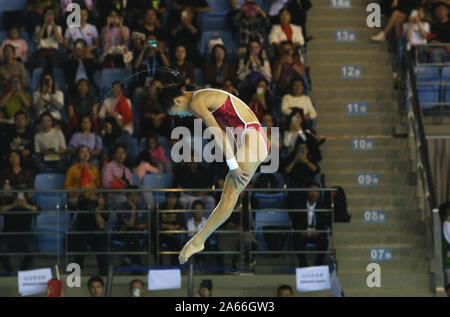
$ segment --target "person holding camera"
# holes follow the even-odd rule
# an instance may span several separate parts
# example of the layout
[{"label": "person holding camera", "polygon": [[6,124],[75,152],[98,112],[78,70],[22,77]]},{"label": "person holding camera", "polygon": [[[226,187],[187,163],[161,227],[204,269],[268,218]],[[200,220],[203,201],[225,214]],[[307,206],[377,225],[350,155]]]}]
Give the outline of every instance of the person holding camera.
[{"label": "person holding camera", "polygon": [[290,82],[294,77],[299,76],[303,76],[304,74],[303,64],[299,56],[295,54],[293,43],[289,41],[285,41],[281,43],[281,55],[273,64],[273,78],[277,86],[278,94],[283,94],[288,88]]},{"label": "person holding camera", "polygon": [[257,40],[251,40],[248,45],[245,56],[244,58],[240,59],[237,74],[240,80],[243,82],[244,86],[248,86],[249,88],[254,89],[258,81],[263,78],[270,82],[272,78],[272,75],[269,61],[266,53],[263,49],[261,43]]},{"label": "person holding camera", "polygon": [[0,99],[0,110],[1,108],[0,118],[8,119],[12,119],[19,110],[25,112],[27,117],[29,117],[29,109],[31,105],[31,98],[29,94],[25,91],[21,79],[21,77],[17,75],[13,75],[10,80],[11,90],[7,93],[3,93]]},{"label": "person holding camera", "polygon": [[37,115],[41,115],[42,113],[49,112],[54,120],[61,120],[62,118],[60,110],[64,108],[64,95],[62,91],[58,88],[56,83],[54,82],[54,78],[52,74],[48,72],[43,72],[41,76],[39,89],[35,91],[33,95],[34,105]]},{"label": "person holding camera", "polygon": [[59,57],[58,53],[59,49],[59,45],[63,43],[62,29],[61,26],[57,25],[55,21],[56,15],[55,10],[51,8],[46,8],[44,15],[44,24],[36,26],[35,31],[35,37],[38,44],[37,48],[38,52],[38,67],[53,67],[59,64]]},{"label": "person holding camera", "polygon": [[[3,228],[3,232],[18,233],[18,232],[29,233],[32,231],[32,222],[33,216],[32,212],[38,211],[38,207],[32,203],[32,193],[3,193],[0,197],[0,211],[8,213],[3,215],[4,224]],[[34,174],[31,169],[25,168],[22,161],[22,156],[20,152],[16,150],[11,150],[8,155],[8,167],[0,174],[0,186],[3,190],[24,189],[32,189],[34,186]],[[19,235],[16,234],[12,235],[1,235],[0,253],[23,252],[35,252],[34,237],[29,234]],[[1,256],[1,261],[6,272],[11,274],[13,270],[9,256]],[[20,270],[25,270],[30,269],[33,260],[33,256],[25,256],[22,261]]]},{"label": "person holding camera", "polygon": [[128,53],[128,46],[130,38],[130,31],[128,27],[123,24],[123,17],[120,16],[117,11],[111,10],[106,20],[106,26],[102,28],[101,36],[103,48],[104,67],[125,67],[124,55]]}]

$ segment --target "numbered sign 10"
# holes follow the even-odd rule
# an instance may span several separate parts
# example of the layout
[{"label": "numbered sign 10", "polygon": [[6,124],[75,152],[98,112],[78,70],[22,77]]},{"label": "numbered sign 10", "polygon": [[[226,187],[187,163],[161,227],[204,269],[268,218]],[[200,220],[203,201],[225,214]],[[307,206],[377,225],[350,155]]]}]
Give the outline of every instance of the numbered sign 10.
[{"label": "numbered sign 10", "polygon": [[335,9],[350,8],[351,6],[351,1],[349,0],[331,0],[331,8]]},{"label": "numbered sign 10", "polygon": [[363,214],[363,222],[366,223],[385,223],[386,221],[386,212],[382,210],[365,210]]},{"label": "numbered sign 10", "polygon": [[380,182],[380,178],[378,174],[358,174],[357,181],[357,185],[360,186],[379,186]]},{"label": "numbered sign 10", "polygon": [[373,150],[374,146],[374,140],[369,138],[356,138],[352,140],[352,149],[355,150]]},{"label": "numbered sign 10", "polygon": [[354,42],[356,39],[356,32],[353,30],[340,30],[336,31],[336,41],[339,42]]},{"label": "numbered sign 10", "polygon": [[366,115],[368,112],[368,104],[365,102],[355,102],[353,103],[348,103],[346,106],[346,110],[348,115]]},{"label": "numbered sign 10", "polygon": [[374,249],[370,249],[370,260],[373,261],[392,261],[393,259],[393,252],[391,249],[381,248],[372,248]]},{"label": "numbered sign 10", "polygon": [[348,79],[357,79],[362,77],[362,67],[360,66],[350,65],[346,65],[341,67],[341,78]]}]

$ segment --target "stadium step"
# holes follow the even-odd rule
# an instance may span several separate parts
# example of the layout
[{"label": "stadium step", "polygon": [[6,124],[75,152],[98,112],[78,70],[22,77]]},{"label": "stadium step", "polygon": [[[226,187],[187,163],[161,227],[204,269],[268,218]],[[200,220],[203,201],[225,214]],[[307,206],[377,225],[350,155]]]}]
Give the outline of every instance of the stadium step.
[{"label": "stadium step", "polygon": [[[346,192],[348,211],[352,218],[351,223],[336,223],[334,227],[334,245],[336,249],[340,281],[346,296],[432,296],[429,273],[428,252],[424,234],[425,229],[421,217],[410,159],[411,155],[407,139],[394,137],[394,131],[403,126],[404,118],[400,115],[398,106],[399,92],[394,89],[393,63],[396,57],[389,54],[388,43],[373,43],[369,38],[380,30],[366,26],[368,0],[350,0],[351,8],[333,9],[331,4],[344,4],[348,1],[315,0],[308,16],[308,32],[314,39],[308,45],[306,63],[310,67],[311,87],[311,97],[318,114],[316,121],[317,134],[329,138],[322,148],[323,159],[319,164],[328,187],[341,186]],[[366,271],[367,265],[373,261],[381,265],[382,288],[367,288],[366,279],[370,273]],[[365,211],[384,211],[384,222],[375,224]],[[392,258],[372,258],[371,249],[377,249],[381,252],[392,252]],[[374,176],[359,178],[360,174],[377,174],[376,182],[372,182]],[[371,138],[371,146],[366,147],[367,140],[353,140]],[[360,67],[360,72],[353,67]]]}]

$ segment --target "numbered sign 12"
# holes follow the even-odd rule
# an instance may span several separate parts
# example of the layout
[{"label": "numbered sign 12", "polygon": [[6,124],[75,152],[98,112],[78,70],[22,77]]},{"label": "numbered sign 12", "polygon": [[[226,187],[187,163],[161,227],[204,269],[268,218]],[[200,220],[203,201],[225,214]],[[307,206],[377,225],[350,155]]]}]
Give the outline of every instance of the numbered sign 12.
[{"label": "numbered sign 12", "polygon": [[366,223],[385,223],[386,221],[386,212],[382,210],[365,210],[363,214],[363,222]]},{"label": "numbered sign 12", "polygon": [[374,146],[374,140],[369,138],[356,138],[352,140],[352,149],[355,150],[373,150]]},{"label": "numbered sign 12", "polygon": [[357,181],[357,185],[360,186],[379,186],[380,182],[380,179],[379,174],[358,174]]},{"label": "numbered sign 12", "polygon": [[392,249],[382,248],[373,248],[371,249],[370,250],[370,260],[373,261],[392,261],[393,259],[393,253]]},{"label": "numbered sign 12", "polygon": [[330,0],[331,2],[331,8],[335,9],[350,8],[351,6],[351,1],[349,0]]},{"label": "numbered sign 12", "polygon": [[351,65],[344,65],[346,66],[341,66],[341,78],[348,79],[357,79],[362,77],[362,68],[361,66]]},{"label": "numbered sign 12", "polygon": [[339,42],[354,42],[356,39],[356,32],[353,30],[340,30],[336,31],[336,41]]},{"label": "numbered sign 12", "polygon": [[368,104],[365,102],[354,102],[352,103],[348,103],[346,106],[346,110],[348,115],[367,115],[368,111]]}]

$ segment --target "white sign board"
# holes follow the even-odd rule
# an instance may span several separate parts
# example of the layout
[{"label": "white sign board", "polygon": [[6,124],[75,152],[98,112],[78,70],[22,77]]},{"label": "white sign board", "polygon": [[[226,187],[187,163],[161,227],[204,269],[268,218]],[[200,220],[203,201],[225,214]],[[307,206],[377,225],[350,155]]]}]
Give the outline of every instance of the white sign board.
[{"label": "white sign board", "polygon": [[304,292],[324,290],[331,288],[330,284],[329,267],[327,266],[314,266],[316,267],[298,268],[296,270],[296,278],[297,290],[300,292]]},{"label": "white sign board", "polygon": [[181,273],[180,269],[169,269],[167,270],[149,270],[148,279],[148,290],[158,290],[177,289],[181,289]]},{"label": "white sign board", "polygon": [[38,294],[43,293],[46,291],[48,281],[52,279],[52,272],[50,268],[41,269],[24,271],[18,271],[18,283],[19,293],[23,296]]}]

